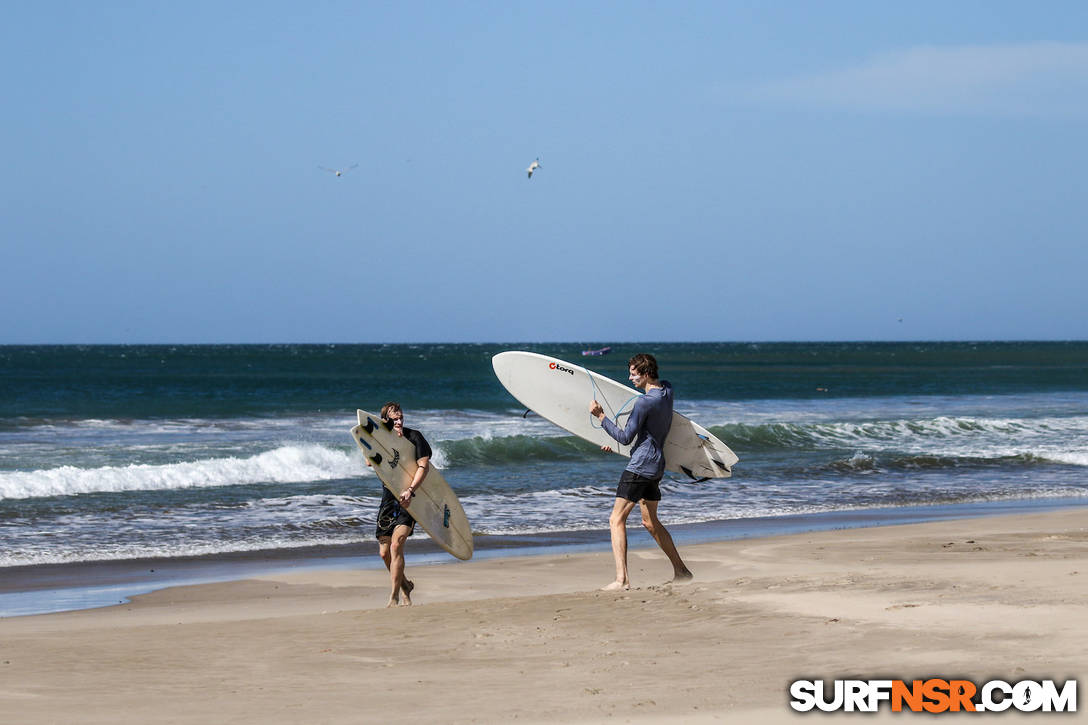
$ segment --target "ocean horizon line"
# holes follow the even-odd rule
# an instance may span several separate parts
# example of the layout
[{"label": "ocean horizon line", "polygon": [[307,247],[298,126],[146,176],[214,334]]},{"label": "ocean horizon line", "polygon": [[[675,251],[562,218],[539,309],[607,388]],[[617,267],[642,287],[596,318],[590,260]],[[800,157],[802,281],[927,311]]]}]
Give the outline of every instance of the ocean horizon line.
[{"label": "ocean horizon line", "polygon": [[130,342],[0,342],[0,347],[161,347],[183,346],[188,347],[214,347],[363,346],[468,345],[488,346],[495,345],[673,345],[684,344],[765,345],[908,344],[1069,344],[1088,343],[1088,338],[1009,338],[922,338],[900,339],[795,339],[703,340],[590,340],[567,339],[543,340],[495,340],[481,341],[447,340],[393,341],[304,341],[194,342],[190,341]]}]

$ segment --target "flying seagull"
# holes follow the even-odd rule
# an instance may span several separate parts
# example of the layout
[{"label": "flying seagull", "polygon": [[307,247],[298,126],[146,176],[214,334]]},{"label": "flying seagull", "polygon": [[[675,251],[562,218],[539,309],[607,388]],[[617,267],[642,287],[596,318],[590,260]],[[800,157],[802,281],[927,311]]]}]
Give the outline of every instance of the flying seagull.
[{"label": "flying seagull", "polygon": [[530,180],[535,170],[542,167],[539,161],[539,158],[538,158],[532,162],[527,169],[528,177]]},{"label": "flying seagull", "polygon": [[321,166],[318,167],[321,169],[333,173],[337,178],[357,167],[360,164],[354,164],[348,168],[343,170],[337,169],[333,169]]}]

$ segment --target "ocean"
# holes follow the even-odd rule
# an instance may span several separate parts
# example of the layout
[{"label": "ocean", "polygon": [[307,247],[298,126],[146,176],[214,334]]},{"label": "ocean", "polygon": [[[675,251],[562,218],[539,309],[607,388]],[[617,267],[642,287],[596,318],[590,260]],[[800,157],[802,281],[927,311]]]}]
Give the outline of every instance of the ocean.
[{"label": "ocean", "polygon": [[[461,499],[481,549],[491,541],[582,541],[586,531],[604,532],[624,458],[602,452],[522,408],[494,378],[490,358],[502,350],[522,349],[555,355],[626,383],[626,359],[636,352],[653,352],[675,389],[677,409],[723,439],[740,457],[732,478],[699,482],[666,477],[660,515],[667,525],[799,517],[846,511],[864,519],[866,512],[999,502],[1088,503],[1088,342],[790,343],[594,343],[545,344],[0,346],[0,572],[11,567],[247,553],[272,555],[371,544],[381,486],[349,436],[358,406],[375,412],[388,399],[402,403],[407,425],[421,430],[434,447],[434,460]],[[581,349],[611,345],[610,355],[582,358]],[[419,530],[410,550],[427,537]]]}]

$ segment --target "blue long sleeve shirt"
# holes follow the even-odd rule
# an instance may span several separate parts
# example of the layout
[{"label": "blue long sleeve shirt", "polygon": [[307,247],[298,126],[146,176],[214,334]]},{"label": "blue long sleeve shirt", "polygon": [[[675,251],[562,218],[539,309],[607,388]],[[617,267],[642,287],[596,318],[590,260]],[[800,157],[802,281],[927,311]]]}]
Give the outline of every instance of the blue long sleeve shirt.
[{"label": "blue long sleeve shirt", "polygon": [[630,416],[624,428],[620,429],[614,422],[606,417],[602,421],[602,427],[608,435],[621,444],[626,445],[634,441],[630,462],[625,470],[647,478],[656,479],[661,477],[665,469],[663,446],[671,426],[673,414],[673,390],[669,381],[660,381],[661,388],[652,388],[635,402]]}]

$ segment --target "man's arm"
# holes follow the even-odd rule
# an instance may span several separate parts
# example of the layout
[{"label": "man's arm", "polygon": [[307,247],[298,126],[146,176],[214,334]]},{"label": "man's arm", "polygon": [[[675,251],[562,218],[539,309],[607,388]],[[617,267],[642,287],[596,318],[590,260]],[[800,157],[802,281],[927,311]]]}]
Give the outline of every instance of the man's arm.
[{"label": "man's arm", "polygon": [[638,404],[643,401],[639,400],[635,404],[625,427],[621,429],[607,417],[599,403],[595,401],[591,404],[590,411],[598,419],[606,433],[622,445],[626,445],[630,443],[636,438],[641,427],[644,414],[642,406]]},{"label": "man's arm", "polygon": [[415,492],[421,485],[429,470],[429,456],[425,456],[417,460],[417,468],[413,476],[412,482],[402,493],[400,497],[400,503],[405,506],[408,507]]}]

